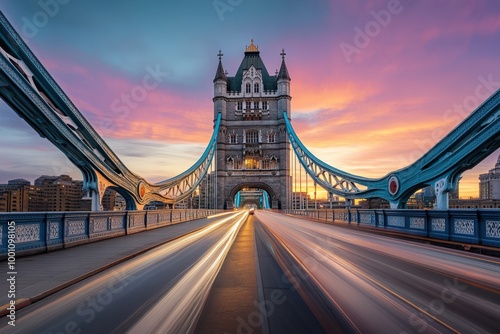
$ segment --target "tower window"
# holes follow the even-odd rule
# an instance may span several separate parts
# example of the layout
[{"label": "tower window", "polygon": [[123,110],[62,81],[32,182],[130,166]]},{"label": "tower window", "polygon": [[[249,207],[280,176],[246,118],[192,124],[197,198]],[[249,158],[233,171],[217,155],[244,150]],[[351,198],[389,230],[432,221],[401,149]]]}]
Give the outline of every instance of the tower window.
[{"label": "tower window", "polygon": [[268,142],[271,143],[275,143],[276,141],[276,136],[274,132],[270,132],[268,135]]},{"label": "tower window", "polygon": [[258,131],[254,130],[251,130],[246,132],[246,143],[250,144],[257,143],[258,143],[258,138],[259,136]]},{"label": "tower window", "polygon": [[246,93],[251,93],[251,84],[250,83],[246,83]]},{"label": "tower window", "polygon": [[259,85],[260,87],[259,83],[254,83],[254,93],[259,93]]},{"label": "tower window", "polygon": [[267,101],[263,101],[262,104],[262,109],[264,110],[268,110],[268,103]]},{"label": "tower window", "polygon": [[254,104],[254,109],[259,109],[259,101],[255,101]]},{"label": "tower window", "polygon": [[260,167],[260,162],[258,158],[252,157],[248,157],[250,158],[245,158],[245,169],[259,169]]},{"label": "tower window", "polygon": [[229,136],[229,143],[232,144],[236,144],[237,142],[237,135],[234,133],[230,133]]},{"label": "tower window", "polygon": [[242,105],[244,104],[240,101],[238,102],[237,103],[237,110],[242,110]]},{"label": "tower window", "polygon": [[251,102],[246,102],[246,110],[250,111],[251,109]]}]

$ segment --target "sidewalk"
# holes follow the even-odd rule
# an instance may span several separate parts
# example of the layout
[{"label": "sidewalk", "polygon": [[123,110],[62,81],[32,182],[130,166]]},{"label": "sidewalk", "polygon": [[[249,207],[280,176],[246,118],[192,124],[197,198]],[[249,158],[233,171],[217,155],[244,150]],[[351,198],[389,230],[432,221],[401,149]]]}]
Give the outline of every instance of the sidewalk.
[{"label": "sidewalk", "polygon": [[[93,275],[145,252],[157,246],[204,227],[210,222],[207,218],[203,219],[185,222],[156,229],[110,239],[75,247],[42,254],[33,255],[16,259],[16,266],[15,297],[17,310]],[[9,271],[6,260],[0,262],[0,305],[6,305],[1,307],[0,316],[6,315],[6,307],[10,300],[8,296],[9,286],[7,280]]]}]

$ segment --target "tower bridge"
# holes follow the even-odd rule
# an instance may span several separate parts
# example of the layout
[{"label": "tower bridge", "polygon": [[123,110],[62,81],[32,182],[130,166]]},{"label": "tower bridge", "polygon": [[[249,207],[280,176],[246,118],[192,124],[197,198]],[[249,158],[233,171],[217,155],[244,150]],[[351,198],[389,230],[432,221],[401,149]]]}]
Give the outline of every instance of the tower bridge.
[{"label": "tower bridge", "polygon": [[[370,179],[340,170],[320,160],[303,145],[293,128],[290,89],[291,79],[285,60],[285,50],[281,52],[281,67],[274,75],[269,74],[260,55],[260,51],[253,41],[246,47],[242,61],[234,76],[228,76],[222,64],[222,51],[218,55],[219,60],[214,79],[214,130],[205,152],[193,166],[178,176],[153,184],[128,169],[74,105],[4,16],[0,13],[0,97],[36,131],[63,152],[82,172],[85,190],[92,199],[92,210],[102,210],[102,199],[107,188],[115,190],[125,198],[129,210],[139,210],[153,200],[172,205],[196,194],[201,197],[204,193],[206,206],[221,209],[234,208],[237,194],[247,188],[264,190],[269,198],[269,207],[276,209],[293,209],[293,197],[301,181],[302,171],[306,174],[305,180],[311,180],[314,186],[324,188],[330,196],[340,196],[348,202],[361,198],[382,198],[390,202],[392,208],[404,208],[410,196],[419,189],[429,186],[435,187],[438,209],[448,208],[448,193],[457,187],[461,174],[475,166],[500,146],[500,90],[494,93],[454,129],[418,160],[405,168],[391,172],[379,179]],[[299,162],[300,176],[291,168],[293,160]]]},{"label": "tower bridge", "polygon": [[[300,140],[293,127],[290,90],[291,79],[282,50],[280,71],[270,75],[253,40],[246,48],[240,65],[232,77],[224,70],[221,51],[214,79],[213,133],[204,153],[193,166],[178,176],[153,184],[128,169],[79,111],[0,12],[0,97],[34,129],[64,153],[80,170],[94,211],[101,211],[105,189],[117,190],[126,199],[127,210],[118,212],[21,212],[0,214],[0,257],[9,269],[0,289],[10,292],[0,296],[1,314],[11,321],[0,326],[0,332],[11,332],[15,320],[16,330],[23,333],[56,332],[204,333],[209,332],[236,332],[373,333],[429,331],[439,333],[498,332],[499,260],[483,254],[500,250],[500,222],[498,210],[401,210],[411,194],[424,186],[435,186],[439,209],[447,208],[447,193],[456,186],[462,172],[471,168],[500,146],[500,90],[493,94],[462,122],[415,163],[375,180],[344,172],[318,159]],[[381,198],[390,201],[395,210],[322,209],[309,210],[310,186],[324,188],[332,199]],[[191,198],[198,195],[198,210],[171,206]],[[284,211],[258,210],[250,217],[248,210],[219,210],[239,207],[279,208]],[[170,205],[166,210],[140,210],[155,200]],[[479,254],[425,244],[429,242],[483,253]],[[429,305],[442,303],[440,313],[429,309]],[[66,250],[44,254],[62,247]]]}]

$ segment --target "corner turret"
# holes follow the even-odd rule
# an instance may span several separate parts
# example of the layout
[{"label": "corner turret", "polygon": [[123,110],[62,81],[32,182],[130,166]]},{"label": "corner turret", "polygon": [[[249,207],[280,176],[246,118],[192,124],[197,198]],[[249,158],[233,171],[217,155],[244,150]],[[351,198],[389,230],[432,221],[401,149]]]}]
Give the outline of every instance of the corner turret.
[{"label": "corner turret", "polygon": [[226,98],[225,98],[227,90],[227,77],[223,68],[221,59],[223,55],[220,49],[218,55],[219,59],[219,62],[215,77],[213,81],[214,85],[214,99],[213,97],[214,105],[214,119],[217,118],[218,113],[222,113],[222,119],[226,119]]},{"label": "corner turret", "polygon": [[280,54],[282,57],[282,61],[281,65],[280,70],[277,77],[278,95],[278,108],[279,118],[285,111],[290,119],[291,117],[291,104],[290,87],[290,83],[291,79],[289,75],[285,61],[285,56],[286,54],[284,49],[282,49],[282,53]]}]

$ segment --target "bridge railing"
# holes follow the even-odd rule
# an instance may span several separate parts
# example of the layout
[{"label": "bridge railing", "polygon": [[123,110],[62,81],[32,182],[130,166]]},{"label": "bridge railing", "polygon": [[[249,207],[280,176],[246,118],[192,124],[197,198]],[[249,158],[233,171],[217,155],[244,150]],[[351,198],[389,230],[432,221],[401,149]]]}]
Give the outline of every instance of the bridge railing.
[{"label": "bridge railing", "polygon": [[490,210],[486,209],[470,210],[395,210],[377,209],[373,210],[363,209],[322,209],[318,210],[285,210],[286,213],[331,222],[344,222],[395,231],[408,234],[431,238],[489,246],[500,247],[500,210]]},{"label": "bridge railing", "polygon": [[14,213],[0,213],[0,259],[4,259],[13,246],[9,247],[9,239],[13,239],[10,243],[15,245],[15,251],[16,255],[34,254],[96,241],[139,232],[191,220],[207,217],[222,211],[211,209],[175,209],[170,210],[126,211],[94,212],[54,212],[30,213],[26,212]]}]

